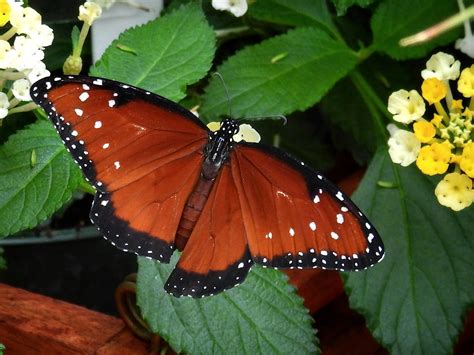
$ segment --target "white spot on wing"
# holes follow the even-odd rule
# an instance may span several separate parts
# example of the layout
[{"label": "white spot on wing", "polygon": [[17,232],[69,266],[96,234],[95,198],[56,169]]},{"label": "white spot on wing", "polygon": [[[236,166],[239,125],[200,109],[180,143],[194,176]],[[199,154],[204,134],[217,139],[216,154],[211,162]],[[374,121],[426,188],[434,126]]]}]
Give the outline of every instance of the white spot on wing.
[{"label": "white spot on wing", "polygon": [[341,201],[345,200],[344,199],[344,198],[341,191],[338,191],[336,195],[337,198]]},{"label": "white spot on wing", "polygon": [[315,231],[316,229],[316,223],[313,221],[309,223],[309,226],[312,231]]},{"label": "white spot on wing", "polygon": [[115,100],[109,100],[108,103],[109,107],[111,107],[111,108],[115,106]]},{"label": "white spot on wing", "polygon": [[244,267],[244,263],[242,262],[241,261],[238,265],[239,270],[240,269]]},{"label": "white spot on wing", "polygon": [[84,92],[80,94],[79,97],[80,101],[84,102],[85,101],[89,98],[89,94],[86,92]]},{"label": "white spot on wing", "polygon": [[96,121],[94,125],[94,128],[98,129],[102,127],[102,122],[100,121]]},{"label": "white spot on wing", "polygon": [[313,200],[314,203],[319,203],[320,201],[320,199],[318,195],[316,195]]},{"label": "white spot on wing", "polygon": [[103,144],[102,148],[105,149],[109,148],[110,144],[108,143],[104,143],[106,144]]},{"label": "white spot on wing", "polygon": [[335,239],[335,240],[339,239],[339,235],[337,233],[333,232],[331,232],[331,238]]},{"label": "white spot on wing", "polygon": [[81,117],[82,115],[83,117],[83,111],[84,110],[78,108],[74,109],[74,110],[77,116]]},{"label": "white spot on wing", "polygon": [[343,224],[344,222],[344,218],[342,214],[337,214],[336,216],[336,220],[338,224]]},{"label": "white spot on wing", "polygon": [[293,228],[290,228],[289,231],[290,236],[294,237],[293,236],[295,235],[295,232]]},{"label": "white spot on wing", "polygon": [[114,163],[115,169],[119,169],[120,167],[120,162],[119,161],[115,161]]}]

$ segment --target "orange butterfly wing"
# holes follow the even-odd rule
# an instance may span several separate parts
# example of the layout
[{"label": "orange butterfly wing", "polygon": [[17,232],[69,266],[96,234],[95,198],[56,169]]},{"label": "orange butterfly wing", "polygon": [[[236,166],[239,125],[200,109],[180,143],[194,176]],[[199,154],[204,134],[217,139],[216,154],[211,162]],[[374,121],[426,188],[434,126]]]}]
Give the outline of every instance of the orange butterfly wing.
[{"label": "orange butterfly wing", "polygon": [[72,76],[59,76],[44,79],[36,83],[32,90],[32,96],[48,113],[67,148],[81,168],[87,178],[96,188],[97,192],[91,212],[91,219],[110,242],[123,250],[167,262],[173,252],[175,234],[187,199],[198,179],[203,159],[203,148],[208,138],[207,128],[191,113],[166,99],[137,88],[104,79]]},{"label": "orange butterfly wing", "polygon": [[382,241],[375,229],[349,198],[323,176],[280,150],[260,144],[245,143],[236,147],[230,157],[233,177],[238,193],[247,238],[251,255],[254,261],[267,267],[292,268],[317,267],[340,270],[358,270],[366,268],[381,260],[384,254]]},{"label": "orange butterfly wing", "polygon": [[176,296],[183,296],[202,297],[218,293],[225,289],[230,288],[242,282],[245,278],[253,262],[250,258],[237,189],[233,181],[230,166],[225,164],[221,169],[202,212],[186,246],[176,266],[165,285],[165,289],[170,293]]}]

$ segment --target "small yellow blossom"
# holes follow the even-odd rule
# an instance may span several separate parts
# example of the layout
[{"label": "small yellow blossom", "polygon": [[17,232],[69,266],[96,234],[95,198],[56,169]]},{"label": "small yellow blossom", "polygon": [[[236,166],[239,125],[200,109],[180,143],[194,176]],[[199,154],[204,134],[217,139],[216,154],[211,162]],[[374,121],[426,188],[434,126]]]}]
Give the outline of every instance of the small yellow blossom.
[{"label": "small yellow blossom", "polygon": [[423,143],[427,143],[431,141],[434,136],[435,136],[436,132],[435,126],[432,123],[422,120],[415,122],[413,126],[415,136]]},{"label": "small yellow blossom", "polygon": [[219,122],[213,121],[215,122],[211,122],[207,124],[207,127],[213,132],[215,132],[219,130],[221,125],[221,123]]},{"label": "small yellow blossom", "polygon": [[459,164],[461,169],[466,173],[469,177],[474,178],[474,142],[470,142],[466,144],[465,143]]},{"label": "small yellow blossom", "polygon": [[437,103],[442,99],[446,97],[447,91],[446,87],[443,82],[435,78],[430,78],[424,80],[421,87],[422,89],[422,96],[431,104]]},{"label": "small yellow blossom", "polygon": [[247,124],[240,124],[238,133],[233,136],[233,141],[238,142],[243,141],[251,143],[259,143],[261,138],[259,134],[251,125]]},{"label": "small yellow blossom", "polygon": [[468,108],[465,108],[465,109],[462,114],[465,117],[469,119],[472,119],[473,117],[474,111],[472,111]]},{"label": "small yellow blossom", "polygon": [[388,111],[394,115],[394,120],[403,123],[408,124],[421,118],[425,112],[425,104],[422,98],[416,90],[407,91],[402,89],[395,92],[391,94],[388,100]]},{"label": "small yellow blossom", "polygon": [[79,7],[79,14],[78,19],[86,23],[90,26],[91,26],[95,19],[99,17],[101,15],[102,11],[101,6],[96,3],[88,1],[87,0],[84,4]]},{"label": "small yellow blossom", "polygon": [[430,121],[435,127],[439,127],[442,121],[442,118],[444,118],[440,115],[435,113],[432,120]]},{"label": "small yellow blossom", "polygon": [[472,180],[466,175],[455,172],[446,175],[443,180],[439,182],[435,190],[435,194],[440,204],[450,208],[455,211],[459,211],[471,205],[473,200]]},{"label": "small yellow blossom", "polygon": [[8,22],[10,18],[11,11],[11,7],[10,6],[6,0],[1,0],[0,3],[0,26],[5,26]]},{"label": "small yellow blossom", "polygon": [[470,65],[472,66],[468,68],[465,68],[461,73],[461,75],[458,81],[458,91],[462,93],[464,97],[470,97],[474,96],[474,65]]},{"label": "small yellow blossom", "polygon": [[452,110],[462,110],[463,108],[462,100],[460,99],[458,100],[452,100],[451,107]]},{"label": "small yellow blossom", "polygon": [[441,174],[446,172],[448,168],[451,155],[451,150],[450,145],[447,141],[442,143],[434,143],[430,145],[426,145],[421,148],[418,157],[416,161],[417,166],[424,174],[428,175],[432,175]]}]

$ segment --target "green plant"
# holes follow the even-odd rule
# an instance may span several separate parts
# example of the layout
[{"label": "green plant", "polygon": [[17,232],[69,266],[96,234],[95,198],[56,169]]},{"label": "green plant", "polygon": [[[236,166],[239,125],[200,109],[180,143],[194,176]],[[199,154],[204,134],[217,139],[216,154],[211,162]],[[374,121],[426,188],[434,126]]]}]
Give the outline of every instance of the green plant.
[{"label": "green plant", "polygon": [[[457,213],[437,204],[433,191],[440,178],[424,176],[413,167],[403,168],[392,163],[387,152],[388,124],[392,118],[385,107],[389,94],[399,88],[419,86],[418,75],[431,51],[440,46],[449,47],[460,34],[456,29],[420,46],[403,48],[398,45],[399,40],[457,12],[455,1],[369,1],[334,0],[330,2],[297,0],[258,0],[250,4],[247,14],[242,19],[215,12],[206,0],[201,6],[185,1],[173,1],[163,17],[122,34],[90,70],[90,74],[126,82],[160,94],[190,107],[199,104],[201,118],[208,123],[228,113],[228,99],[219,80],[207,74],[215,69],[225,78],[234,117],[260,117],[284,114],[288,116],[288,129],[269,121],[253,123],[262,130],[264,138],[304,157],[317,168],[330,166],[335,155],[351,157],[361,164],[370,163],[354,199],[376,225],[386,245],[386,258],[380,265],[363,272],[342,274],[351,305],[364,315],[376,339],[392,353],[449,353],[462,328],[463,316],[474,303],[474,248],[472,207]],[[310,319],[301,302],[280,272],[255,268],[244,284],[223,294],[200,300],[176,299],[163,292],[162,285],[172,266],[139,258],[138,303],[151,329],[161,334],[176,351],[205,353],[252,352],[317,352],[317,342]],[[78,169],[62,145],[51,124],[38,113],[38,120],[11,135],[0,150],[0,235],[5,236],[36,225],[64,204],[77,188],[87,189]]]}]

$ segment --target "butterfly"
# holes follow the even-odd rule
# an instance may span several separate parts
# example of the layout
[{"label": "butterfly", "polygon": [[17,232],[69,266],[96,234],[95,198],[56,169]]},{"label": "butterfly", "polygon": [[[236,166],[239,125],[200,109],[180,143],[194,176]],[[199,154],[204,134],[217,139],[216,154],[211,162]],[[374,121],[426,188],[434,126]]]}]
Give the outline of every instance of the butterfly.
[{"label": "butterfly", "polygon": [[230,117],[222,121],[218,130],[211,130],[189,111],[174,102],[145,90],[103,78],[70,75],[45,77],[31,87],[32,99],[45,110],[70,153],[96,191],[90,218],[107,240],[119,249],[166,263],[177,248],[183,252],[165,284],[165,290],[175,296],[203,297],[213,295],[243,282],[253,264],[276,268],[317,268],[346,271],[363,270],[382,260],[384,253],[383,243],[375,228],[351,200],[323,175],[281,150],[261,143],[243,141],[236,138],[244,126]]}]

